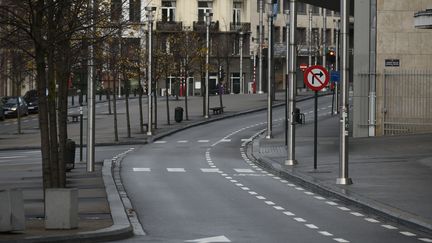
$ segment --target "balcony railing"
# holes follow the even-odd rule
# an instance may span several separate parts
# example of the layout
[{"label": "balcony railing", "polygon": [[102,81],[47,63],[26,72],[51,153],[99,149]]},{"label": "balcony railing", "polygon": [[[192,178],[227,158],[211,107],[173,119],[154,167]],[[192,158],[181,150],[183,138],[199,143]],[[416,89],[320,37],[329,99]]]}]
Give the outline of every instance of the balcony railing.
[{"label": "balcony railing", "polygon": [[168,22],[162,21],[157,21],[156,24],[156,30],[159,31],[173,32],[182,31],[182,22],[176,22],[172,21]]},{"label": "balcony railing", "polygon": [[244,22],[240,23],[230,23],[230,31],[235,31],[250,32],[251,30],[251,24],[249,23]]},{"label": "balcony railing", "polygon": [[[193,24],[193,30],[199,32],[206,32],[206,27],[207,29],[206,22],[202,21],[194,21]],[[211,22],[210,29],[209,27],[210,32],[215,32],[219,31],[219,21],[215,21],[217,22]]]}]

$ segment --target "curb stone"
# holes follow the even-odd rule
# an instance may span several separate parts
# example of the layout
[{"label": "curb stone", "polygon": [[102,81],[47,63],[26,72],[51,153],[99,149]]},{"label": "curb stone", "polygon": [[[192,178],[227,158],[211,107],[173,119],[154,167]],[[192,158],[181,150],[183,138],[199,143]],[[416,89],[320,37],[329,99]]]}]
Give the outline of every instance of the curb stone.
[{"label": "curb stone", "polygon": [[393,207],[365,197],[349,190],[349,186],[334,186],[326,183],[322,183],[317,179],[295,171],[292,167],[285,167],[278,162],[268,158],[259,155],[259,146],[260,140],[264,138],[262,134],[255,136],[251,142],[248,145],[247,155],[251,158],[254,163],[268,171],[280,177],[288,180],[312,191],[328,197],[332,197],[337,199],[344,203],[353,205],[367,213],[375,215],[391,222],[393,222],[426,234],[432,234],[432,225],[422,221],[418,216],[412,214]]}]

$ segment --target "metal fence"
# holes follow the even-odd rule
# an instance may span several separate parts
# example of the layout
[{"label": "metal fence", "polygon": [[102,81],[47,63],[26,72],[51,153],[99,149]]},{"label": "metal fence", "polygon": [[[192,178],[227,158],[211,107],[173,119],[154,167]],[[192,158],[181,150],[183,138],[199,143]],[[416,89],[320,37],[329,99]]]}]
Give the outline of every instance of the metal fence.
[{"label": "metal fence", "polygon": [[383,79],[382,96],[383,100],[382,107],[383,114],[382,118],[383,130],[384,135],[393,135],[410,134],[432,132],[432,71],[408,71],[388,72],[383,73]]}]

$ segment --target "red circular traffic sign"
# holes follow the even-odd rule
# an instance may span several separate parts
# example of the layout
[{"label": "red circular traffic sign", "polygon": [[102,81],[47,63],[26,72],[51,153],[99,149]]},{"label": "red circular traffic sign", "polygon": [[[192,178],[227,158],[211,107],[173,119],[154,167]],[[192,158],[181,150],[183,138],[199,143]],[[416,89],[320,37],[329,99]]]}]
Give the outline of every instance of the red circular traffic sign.
[{"label": "red circular traffic sign", "polygon": [[301,64],[300,64],[299,68],[304,72],[308,67],[308,65],[303,63]]},{"label": "red circular traffic sign", "polygon": [[328,85],[330,77],[328,71],[323,67],[318,65],[314,65],[307,68],[304,73],[304,82],[311,90],[315,91],[319,91]]}]

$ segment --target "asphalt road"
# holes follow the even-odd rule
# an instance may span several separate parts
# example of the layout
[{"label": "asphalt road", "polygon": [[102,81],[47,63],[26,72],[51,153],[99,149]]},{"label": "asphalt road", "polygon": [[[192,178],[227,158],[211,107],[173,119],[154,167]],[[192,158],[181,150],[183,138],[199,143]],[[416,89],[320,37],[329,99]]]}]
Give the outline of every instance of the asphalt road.
[{"label": "asphalt road", "polygon": [[[266,128],[266,112],[260,112],[231,119],[227,119],[183,131],[148,145],[138,147],[125,158],[122,163],[121,175],[124,186],[146,234],[145,236],[137,236],[122,242],[354,242],[420,242],[414,238],[409,237],[412,231],[404,230],[402,226],[397,230],[374,215],[367,215],[359,209],[330,198],[316,194],[269,173],[256,166],[246,156],[247,142],[256,134]],[[297,103],[302,111],[306,113],[307,124],[297,128],[307,132],[313,129],[312,120],[313,100]],[[320,101],[319,119],[326,119],[330,114],[331,97],[322,97]],[[279,108],[274,111],[275,126],[282,126],[283,109]]]}]

